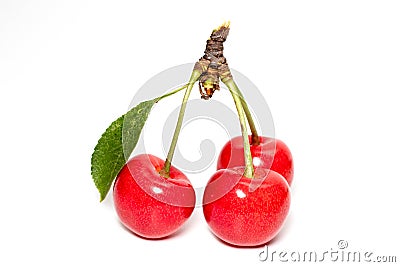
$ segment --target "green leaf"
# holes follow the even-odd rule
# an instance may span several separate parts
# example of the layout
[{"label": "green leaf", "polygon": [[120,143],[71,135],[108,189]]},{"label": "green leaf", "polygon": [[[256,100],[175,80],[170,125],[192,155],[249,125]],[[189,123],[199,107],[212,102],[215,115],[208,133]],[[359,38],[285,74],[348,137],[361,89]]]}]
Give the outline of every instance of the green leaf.
[{"label": "green leaf", "polygon": [[115,178],[126,162],[136,145],[143,127],[154,104],[160,99],[158,98],[142,102],[133,108],[113,122],[111,124],[102,135],[97,144],[92,155],[91,162],[91,172],[93,180],[100,194],[100,201],[103,201],[108,193]]}]

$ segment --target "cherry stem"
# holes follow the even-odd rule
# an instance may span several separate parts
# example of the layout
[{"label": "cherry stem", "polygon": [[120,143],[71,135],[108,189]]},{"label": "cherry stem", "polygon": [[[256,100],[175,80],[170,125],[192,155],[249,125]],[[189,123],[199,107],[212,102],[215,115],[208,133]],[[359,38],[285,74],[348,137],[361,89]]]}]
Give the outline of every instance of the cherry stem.
[{"label": "cherry stem", "polygon": [[255,145],[256,146],[260,144],[259,136],[253,119],[249,108],[242,93],[237,85],[232,78],[231,76],[230,78],[226,79],[221,79],[226,85],[226,82],[231,80],[230,84],[231,88],[228,89],[233,91],[240,96],[242,105],[252,134],[251,137],[251,145]]},{"label": "cherry stem", "polygon": [[[251,144],[254,145],[259,145],[260,143],[259,138],[255,124],[250,111],[248,107],[247,102],[245,101],[243,96],[238,87],[237,90],[237,91],[239,95],[241,98],[242,105],[252,134]],[[234,84],[237,88],[236,83],[234,83]]]},{"label": "cherry stem", "polygon": [[244,108],[242,103],[244,102],[243,96],[238,89],[236,83],[232,80],[234,79],[230,79],[224,82],[228,88],[234,100],[236,107],[240,123],[243,141],[244,152],[245,166],[245,171],[243,176],[250,178],[254,178],[254,170],[250,148],[250,144],[247,131],[247,127]]},{"label": "cherry stem", "polygon": [[163,177],[168,178],[170,177],[169,174],[172,160],[177,143],[180,132],[182,126],[186,105],[193,87],[195,82],[200,78],[201,72],[197,71],[198,70],[193,70],[189,81],[187,85],[185,85],[182,89],[186,86],[186,89],[182,102],[180,109],[178,118],[173,137],[170,146],[168,154],[163,168],[160,172],[160,173]]},{"label": "cherry stem", "polygon": [[183,86],[176,89],[170,92],[163,95],[158,98],[157,98],[156,102],[157,102],[163,99],[176,93],[186,88],[187,88],[188,84],[187,84],[183,85]]},{"label": "cherry stem", "polygon": [[232,89],[235,92],[240,96],[242,105],[252,134],[252,139],[251,144],[254,145],[259,145],[260,142],[256,127],[250,111],[246,101],[242,93],[235,82],[234,82],[232,78],[232,87],[230,90]]}]

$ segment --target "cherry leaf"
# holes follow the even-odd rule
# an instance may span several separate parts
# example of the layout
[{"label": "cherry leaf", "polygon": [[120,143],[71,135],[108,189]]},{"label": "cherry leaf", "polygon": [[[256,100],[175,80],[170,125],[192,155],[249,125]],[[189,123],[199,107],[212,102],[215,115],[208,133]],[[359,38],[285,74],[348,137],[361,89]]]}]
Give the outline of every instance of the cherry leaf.
[{"label": "cherry leaf", "polygon": [[91,158],[91,174],[94,182],[100,194],[100,202],[104,200],[111,187],[112,183],[119,172],[134,149],[139,139],[142,130],[150,112],[153,106],[159,99],[159,98],[154,99],[142,102],[114,121],[106,130],[98,141]]}]

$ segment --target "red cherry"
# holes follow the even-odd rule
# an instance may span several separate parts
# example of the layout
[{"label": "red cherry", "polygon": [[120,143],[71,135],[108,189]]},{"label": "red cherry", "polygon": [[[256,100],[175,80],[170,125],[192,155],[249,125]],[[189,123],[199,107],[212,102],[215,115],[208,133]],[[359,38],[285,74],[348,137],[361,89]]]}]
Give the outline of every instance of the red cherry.
[{"label": "red cherry", "polygon": [[220,170],[215,173],[208,182],[204,193],[203,202],[203,212],[206,220],[211,230],[217,237],[226,242],[238,246],[256,246],[264,244],[268,242],[277,235],[284,223],[289,211],[290,203],[290,192],[288,184],[282,176],[276,172],[270,170],[258,168],[255,173],[255,178],[251,179],[243,176],[244,171],[244,167],[235,167],[233,168]]},{"label": "red cherry", "polygon": [[170,169],[170,178],[165,178],[159,174],[164,165],[164,160],[148,154],[142,154],[134,157],[128,161],[121,170],[116,179],[113,192],[115,209],[123,225],[138,235],[147,238],[161,238],[170,235],[178,230],[190,216],[194,210],[195,200],[195,192],[190,182],[182,172],[172,166]]},{"label": "red cherry", "polygon": [[[251,145],[250,148],[253,160],[254,168],[264,168],[274,170],[283,176],[287,181],[289,185],[292,183],[293,177],[293,162],[291,153],[288,147],[280,140],[272,138],[259,136],[260,145]],[[225,144],[220,153],[217,164],[217,170],[240,166],[245,166],[243,147],[243,140],[241,136],[233,138]],[[249,136],[249,140],[251,143],[251,136]]]}]

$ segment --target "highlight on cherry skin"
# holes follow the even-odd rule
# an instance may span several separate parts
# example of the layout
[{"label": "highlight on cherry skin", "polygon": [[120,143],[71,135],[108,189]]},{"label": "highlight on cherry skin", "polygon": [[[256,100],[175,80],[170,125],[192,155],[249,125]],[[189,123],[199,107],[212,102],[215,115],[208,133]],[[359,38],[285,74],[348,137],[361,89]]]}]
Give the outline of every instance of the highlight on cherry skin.
[{"label": "highlight on cherry skin", "polygon": [[233,245],[246,247],[257,246],[265,244],[274,238],[283,226],[289,211],[291,199],[289,186],[285,179],[278,173],[274,171],[260,168],[256,168],[254,178],[243,177],[244,167],[234,167],[232,168],[219,170],[211,177],[206,186],[203,198],[203,212],[210,229],[215,236],[227,243]]},{"label": "highlight on cherry skin", "polygon": [[[259,144],[257,145],[251,144],[251,134],[249,137],[251,154],[253,159],[253,164],[255,169],[262,168],[270,169],[280,174],[285,178],[289,185],[291,185],[293,178],[293,161],[291,152],[285,143],[278,139],[263,136],[259,136]],[[217,170],[230,168],[232,167],[245,166],[244,154],[243,153],[243,141],[242,136],[237,136],[228,141],[223,147],[219,155],[217,163]]]},{"label": "highlight on cherry skin", "polygon": [[168,179],[159,174],[164,165],[164,160],[149,154],[140,154],[129,160],[123,167],[119,173],[114,184],[113,194],[115,209],[122,224],[134,233],[144,238],[155,239],[166,237],[176,232],[187,220],[193,212],[195,204],[195,192],[188,178],[179,170],[171,165]]}]

